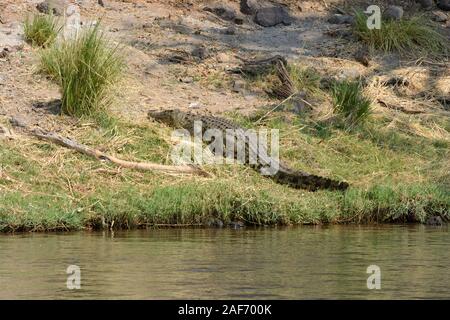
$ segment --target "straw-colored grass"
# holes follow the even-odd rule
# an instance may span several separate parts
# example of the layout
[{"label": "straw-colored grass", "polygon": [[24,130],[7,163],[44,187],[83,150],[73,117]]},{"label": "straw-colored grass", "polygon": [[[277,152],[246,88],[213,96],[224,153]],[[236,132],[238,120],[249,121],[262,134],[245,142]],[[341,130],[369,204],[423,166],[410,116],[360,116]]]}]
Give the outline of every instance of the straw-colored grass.
[{"label": "straw-colored grass", "polygon": [[[448,141],[437,138],[419,136],[389,125],[393,119],[389,117],[376,117],[364,126],[356,128],[350,132],[303,117],[295,118],[290,124],[279,120],[284,112],[276,112],[263,122],[266,127],[280,129],[281,158],[295,168],[349,182],[352,186],[346,193],[326,191],[312,192],[292,189],[277,183],[242,165],[205,166],[212,178],[177,176],[123,169],[97,161],[58,146],[35,140],[5,141],[0,152],[0,230],[71,230],[87,228],[130,228],[161,224],[204,224],[214,217],[226,222],[238,220],[257,225],[320,223],[348,223],[424,221],[429,215],[438,215],[449,220],[450,198],[448,192],[449,182],[447,161],[449,154]],[[62,133],[88,145],[101,146],[103,150],[129,160],[145,160],[170,164],[170,129],[163,125],[151,122],[132,124],[118,121],[116,133],[112,134],[104,129],[96,130],[82,124]],[[254,122],[242,117],[236,121],[250,125]],[[429,130],[433,129],[429,120],[421,124]]]}]

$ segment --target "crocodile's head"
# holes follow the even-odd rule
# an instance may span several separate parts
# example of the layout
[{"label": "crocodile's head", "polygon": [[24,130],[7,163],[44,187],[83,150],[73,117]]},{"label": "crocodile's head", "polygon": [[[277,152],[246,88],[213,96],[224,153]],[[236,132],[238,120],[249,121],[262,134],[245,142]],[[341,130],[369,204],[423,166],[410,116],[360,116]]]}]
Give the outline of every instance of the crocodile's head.
[{"label": "crocodile's head", "polygon": [[179,117],[181,112],[177,109],[169,109],[165,110],[149,110],[148,115],[149,118],[152,118],[159,122],[163,123],[169,126],[176,127],[178,122],[177,120]]}]

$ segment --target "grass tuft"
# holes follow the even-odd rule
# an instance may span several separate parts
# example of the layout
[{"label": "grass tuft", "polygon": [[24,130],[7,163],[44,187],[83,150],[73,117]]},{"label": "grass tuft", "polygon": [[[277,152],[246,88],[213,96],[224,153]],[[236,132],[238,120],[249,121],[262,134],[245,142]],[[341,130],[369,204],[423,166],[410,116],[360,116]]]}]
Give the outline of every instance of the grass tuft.
[{"label": "grass tuft", "polygon": [[111,95],[111,88],[117,81],[124,67],[123,58],[118,52],[118,47],[113,45],[110,41],[106,39],[99,29],[99,25],[97,25],[87,30],[75,39],[65,40],[43,51],[41,55],[41,65],[44,72],[48,74],[58,82],[61,88],[62,94],[62,112],[70,115],[79,116],[94,116],[98,117],[99,114],[104,114],[106,109],[112,102]]},{"label": "grass tuft", "polygon": [[308,67],[300,66],[296,64],[288,64],[288,70],[289,74],[295,86],[297,91],[304,91],[308,93],[316,93],[319,91],[320,81],[321,78],[317,71],[312,68]]},{"label": "grass tuft", "polygon": [[352,125],[362,122],[371,114],[371,103],[369,99],[362,94],[360,83],[355,81],[343,81],[341,82],[337,82],[333,85],[332,92],[334,108],[335,113],[342,115],[349,124]]},{"label": "grass tuft", "polygon": [[33,46],[43,47],[47,47],[53,44],[61,28],[57,25],[59,25],[58,20],[52,15],[42,15],[36,14],[32,16],[34,17],[27,16],[23,24],[25,40]]},{"label": "grass tuft", "polygon": [[385,52],[398,52],[404,54],[418,54],[447,55],[449,52],[449,46],[448,41],[444,36],[434,29],[421,17],[413,17],[409,19],[382,21],[381,29],[373,29],[371,30],[367,28],[367,16],[359,11],[356,15],[356,22],[354,28],[355,34],[363,41],[373,48],[381,50]]}]

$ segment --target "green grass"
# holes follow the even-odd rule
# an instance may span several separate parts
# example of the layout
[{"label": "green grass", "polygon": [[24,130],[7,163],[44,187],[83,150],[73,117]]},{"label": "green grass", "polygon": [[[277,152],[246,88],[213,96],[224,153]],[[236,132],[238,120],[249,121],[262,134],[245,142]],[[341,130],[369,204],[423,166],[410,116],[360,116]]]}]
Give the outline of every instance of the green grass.
[{"label": "green grass", "polygon": [[371,101],[363,95],[360,82],[354,81],[343,81],[334,83],[332,90],[332,94],[335,113],[339,114],[344,118],[345,122],[351,125],[354,125],[364,121],[371,114]]},{"label": "green grass", "polygon": [[61,28],[59,25],[59,21],[52,15],[45,15],[35,14],[31,19],[30,16],[26,16],[24,23],[23,22],[24,36],[26,41],[34,46],[43,47],[48,47],[54,43]]},{"label": "green grass", "polygon": [[111,88],[117,83],[124,68],[123,57],[118,53],[118,48],[100,32],[99,24],[83,32],[77,39],[66,40],[56,44],[41,53],[41,64],[42,70],[56,80],[61,87],[62,95],[62,111],[68,115],[79,116],[93,116],[104,120],[107,108],[112,102]]},{"label": "green grass", "polygon": [[[313,68],[299,64],[289,63],[287,67],[287,70],[297,92],[303,92],[308,96],[321,97],[325,94],[320,88],[320,80],[321,78],[317,71]],[[249,84],[249,87],[254,88],[258,88],[268,94],[272,98],[279,99],[279,96],[273,94],[273,89],[281,85],[280,79],[278,77],[275,67],[267,68],[266,72],[261,74],[256,74],[244,75],[244,77]]]},{"label": "green grass", "polygon": [[[448,221],[450,217],[450,199],[447,160],[449,156],[448,141],[419,137],[386,125],[387,120],[375,118],[363,126],[359,126],[350,132],[331,126],[317,126],[314,119],[298,116],[291,124],[279,120],[286,113],[278,112],[265,121],[266,126],[280,128],[281,157],[293,167],[317,174],[348,181],[352,186],[345,192],[324,191],[312,192],[292,189],[274,182],[243,166],[208,166],[204,168],[214,177],[208,178],[177,176],[123,169],[90,158],[70,150],[41,141],[27,140],[19,144],[13,141],[6,141],[0,150],[0,231],[101,229],[106,228],[132,228],[162,224],[203,224],[214,217],[226,222],[239,220],[251,225],[342,223],[421,222],[431,215],[438,215]],[[134,124],[117,121],[117,128],[113,134],[105,129],[86,130],[82,125],[62,133],[88,145],[100,147],[107,152],[128,160],[141,160],[165,163],[170,156],[170,146],[163,137],[170,138],[170,130],[162,125],[153,123]]]},{"label": "green grass", "polygon": [[306,93],[315,94],[319,92],[320,80],[321,78],[317,71],[312,68],[298,65],[296,64],[288,64],[288,70],[289,74],[298,92],[299,91],[303,91]]},{"label": "green grass", "polygon": [[449,46],[448,39],[432,27],[428,21],[421,17],[413,17],[409,19],[382,21],[381,29],[368,30],[366,22],[368,17],[359,11],[356,15],[356,22],[354,28],[355,34],[363,41],[373,48],[386,52],[397,52],[417,56],[425,54],[438,55],[448,55],[449,51]]}]

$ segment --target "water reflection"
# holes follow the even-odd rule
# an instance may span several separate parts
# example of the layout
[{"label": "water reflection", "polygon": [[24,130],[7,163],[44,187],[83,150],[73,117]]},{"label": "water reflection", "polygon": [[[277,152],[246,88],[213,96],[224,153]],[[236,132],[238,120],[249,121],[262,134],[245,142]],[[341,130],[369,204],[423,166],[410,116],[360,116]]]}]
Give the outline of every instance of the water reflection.
[{"label": "water reflection", "polygon": [[[450,279],[448,275],[450,238],[448,227],[413,226],[346,226],[251,229],[238,230],[220,229],[173,229],[102,233],[38,234],[0,235],[0,299],[11,298],[57,298],[191,299],[196,298],[240,299],[247,298],[261,299],[358,298],[450,298]],[[382,274],[382,290],[368,290],[366,286],[366,268],[372,264],[380,266]],[[81,290],[67,290],[66,285],[66,267],[73,264],[81,267]]]}]

